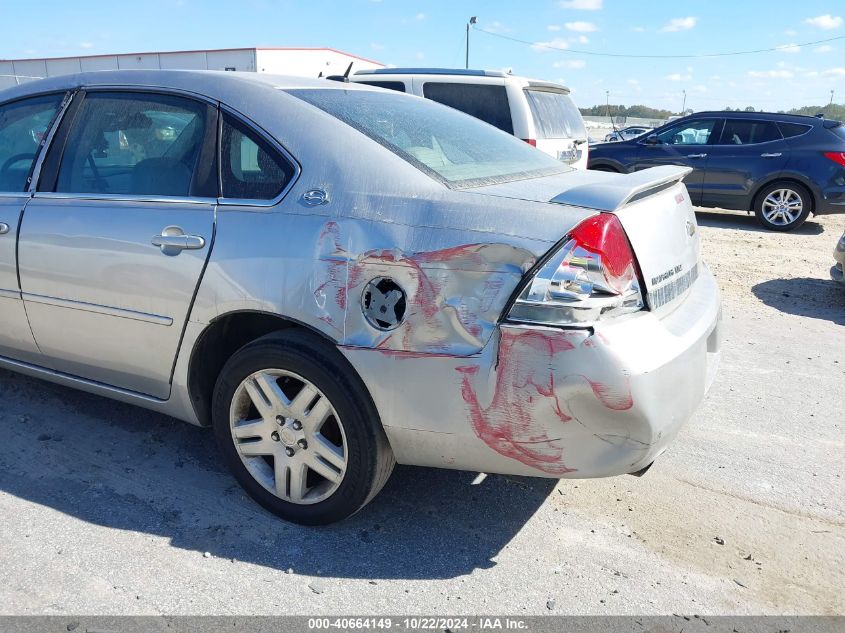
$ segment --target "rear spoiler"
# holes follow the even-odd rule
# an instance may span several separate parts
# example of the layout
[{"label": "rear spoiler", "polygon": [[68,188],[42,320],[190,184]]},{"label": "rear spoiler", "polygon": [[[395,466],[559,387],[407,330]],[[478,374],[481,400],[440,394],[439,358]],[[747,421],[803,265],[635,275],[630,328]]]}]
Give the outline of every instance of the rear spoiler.
[{"label": "rear spoiler", "polygon": [[674,185],[691,172],[693,168],[669,165],[647,169],[607,179],[600,182],[576,186],[563,192],[552,198],[550,202],[559,204],[582,207],[610,212],[615,211],[632,202],[655,194]]}]

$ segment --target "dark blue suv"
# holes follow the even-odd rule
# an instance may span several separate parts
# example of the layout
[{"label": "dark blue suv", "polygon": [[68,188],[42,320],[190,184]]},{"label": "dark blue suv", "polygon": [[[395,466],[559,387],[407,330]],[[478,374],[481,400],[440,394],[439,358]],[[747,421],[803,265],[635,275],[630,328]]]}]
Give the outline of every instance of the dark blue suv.
[{"label": "dark blue suv", "polygon": [[701,206],[753,211],[761,224],[772,230],[787,231],[800,227],[811,212],[817,214],[845,212],[845,127],[841,122],[821,118],[795,115],[728,111],[724,112],[700,112],[671,122],[645,135],[629,141],[593,145],[590,150],[588,169],[626,173],[659,165],[674,164],[692,167],[693,171],[685,180],[693,204]]}]

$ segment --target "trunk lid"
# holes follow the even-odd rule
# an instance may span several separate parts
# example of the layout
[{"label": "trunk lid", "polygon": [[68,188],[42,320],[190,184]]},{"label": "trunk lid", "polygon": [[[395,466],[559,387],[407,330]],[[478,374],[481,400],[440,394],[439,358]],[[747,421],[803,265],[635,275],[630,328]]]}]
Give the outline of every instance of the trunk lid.
[{"label": "trunk lid", "polygon": [[[657,313],[667,313],[679,304],[698,277],[700,262],[700,245],[698,227],[689,195],[682,180],[691,170],[685,167],[661,166],[624,175],[588,171],[575,178],[568,174],[569,178],[556,177],[509,183],[487,187],[483,193],[512,198],[542,201],[612,213],[618,217],[628,237],[642,273],[646,300],[651,310]],[[561,192],[561,185],[567,181],[578,181]]]}]

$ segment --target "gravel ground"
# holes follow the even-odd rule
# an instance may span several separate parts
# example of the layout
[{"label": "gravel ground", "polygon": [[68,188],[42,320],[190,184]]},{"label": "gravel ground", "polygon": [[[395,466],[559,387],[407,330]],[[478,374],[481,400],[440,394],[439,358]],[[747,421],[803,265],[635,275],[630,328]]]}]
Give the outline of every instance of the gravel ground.
[{"label": "gravel ground", "polygon": [[811,220],[797,234],[766,233],[744,214],[699,213],[706,258],[722,286],[727,333],[720,374],[704,405],[646,477],[564,482],[493,476],[473,486],[474,474],[401,467],[375,502],[352,519],[329,528],[307,529],[279,522],[250,502],[218,464],[211,433],[142,410],[0,371],[0,517],[0,614],[320,614],[439,613],[585,614],[684,613],[721,614],[845,614],[845,500],[843,496],[845,399],[845,289],[828,281],[832,250],[845,222],[840,215]]}]

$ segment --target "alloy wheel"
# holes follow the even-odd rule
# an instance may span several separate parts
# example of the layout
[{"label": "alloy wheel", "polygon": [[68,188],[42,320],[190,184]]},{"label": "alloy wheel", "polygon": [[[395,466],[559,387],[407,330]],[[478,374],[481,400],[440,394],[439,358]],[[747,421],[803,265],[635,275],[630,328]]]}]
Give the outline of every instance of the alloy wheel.
[{"label": "alloy wheel", "polygon": [[279,369],[266,369],[254,373],[243,380],[234,393],[230,409],[230,427],[233,441],[241,460],[254,479],[267,490],[281,499],[296,504],[314,504],[329,498],[340,486],[347,469],[347,443],[342,423],[328,398],[308,380],[292,372]]},{"label": "alloy wheel", "polygon": [[764,216],[767,221],[774,225],[781,226],[787,226],[797,221],[802,214],[804,205],[802,197],[794,190],[786,188],[781,188],[773,191],[767,195],[762,204],[762,211]]}]

